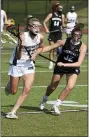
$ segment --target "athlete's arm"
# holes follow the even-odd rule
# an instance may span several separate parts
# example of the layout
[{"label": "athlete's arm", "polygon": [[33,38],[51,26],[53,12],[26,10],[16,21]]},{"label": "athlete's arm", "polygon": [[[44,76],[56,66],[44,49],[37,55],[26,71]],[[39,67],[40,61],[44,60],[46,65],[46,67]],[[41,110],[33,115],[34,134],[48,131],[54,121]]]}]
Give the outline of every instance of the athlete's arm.
[{"label": "athlete's arm", "polygon": [[60,62],[57,64],[58,66],[71,67],[80,67],[84,60],[86,53],[87,48],[85,44],[83,43],[80,49],[80,53],[78,61],[74,63],[64,63]]},{"label": "athlete's arm", "polygon": [[42,53],[43,52],[47,52],[51,50],[64,45],[65,44],[65,40],[61,40],[56,43],[50,46],[50,45],[43,47]]},{"label": "athlete's arm", "polygon": [[43,25],[45,29],[46,33],[49,33],[49,30],[46,24],[50,19],[52,17],[52,13],[49,13],[46,17],[43,22]]},{"label": "athlete's arm", "polygon": [[38,54],[40,54],[42,52],[44,45],[44,37],[41,33],[40,36],[40,41],[39,48],[37,48],[37,49],[33,54],[32,53],[31,60],[35,60]]},{"label": "athlete's arm", "polygon": [[74,23],[78,24],[78,16],[76,12],[76,22]]},{"label": "athlete's arm", "polygon": [[68,14],[67,12],[65,19],[65,24],[69,23],[68,22]]},{"label": "athlete's arm", "polygon": [[66,15],[62,14],[62,27],[65,28],[66,27],[65,20],[65,16]]}]

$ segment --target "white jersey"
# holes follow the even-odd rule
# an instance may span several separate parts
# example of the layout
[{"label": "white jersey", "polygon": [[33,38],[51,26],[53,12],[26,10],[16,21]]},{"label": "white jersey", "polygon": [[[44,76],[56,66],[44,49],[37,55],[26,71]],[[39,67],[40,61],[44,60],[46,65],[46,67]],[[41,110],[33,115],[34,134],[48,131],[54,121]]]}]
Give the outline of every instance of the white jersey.
[{"label": "white jersey", "polygon": [[67,16],[67,20],[68,24],[67,22],[67,27],[71,28],[74,27],[77,20],[77,13],[75,12],[68,12],[66,18]]},{"label": "white jersey", "polygon": [[3,10],[1,10],[1,32],[3,32],[4,26],[5,13],[5,11]]},{"label": "white jersey", "polygon": [[[33,63],[33,61],[30,61],[29,54],[30,56],[35,52],[33,51],[37,51],[35,50],[39,47],[40,41],[40,34],[36,34],[38,35],[33,39],[31,38],[29,32],[24,32],[24,41],[22,41],[22,49],[21,56],[20,60],[17,60],[17,66],[25,66],[26,64]],[[16,48],[15,48],[10,59],[10,64],[13,64],[13,61],[15,57]]]}]

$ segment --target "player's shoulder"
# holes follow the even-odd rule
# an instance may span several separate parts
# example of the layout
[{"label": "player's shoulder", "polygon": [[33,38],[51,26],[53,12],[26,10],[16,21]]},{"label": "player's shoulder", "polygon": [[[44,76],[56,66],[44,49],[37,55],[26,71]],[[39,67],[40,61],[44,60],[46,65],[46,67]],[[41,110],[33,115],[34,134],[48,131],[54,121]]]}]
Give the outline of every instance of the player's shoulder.
[{"label": "player's shoulder", "polygon": [[52,16],[53,14],[54,13],[50,12],[46,15],[48,16]]},{"label": "player's shoulder", "polygon": [[70,10],[68,13],[67,11],[67,15],[72,13],[70,12]]},{"label": "player's shoulder", "polygon": [[77,15],[76,11],[75,13],[74,11],[73,14]]},{"label": "player's shoulder", "polygon": [[86,44],[82,42],[82,44],[80,48],[80,51],[85,51],[86,53],[87,49],[87,45]]},{"label": "player's shoulder", "polygon": [[40,39],[44,39],[44,37],[41,33],[37,34],[40,36]]},{"label": "player's shoulder", "polygon": [[5,11],[1,9],[1,13],[5,13]]}]

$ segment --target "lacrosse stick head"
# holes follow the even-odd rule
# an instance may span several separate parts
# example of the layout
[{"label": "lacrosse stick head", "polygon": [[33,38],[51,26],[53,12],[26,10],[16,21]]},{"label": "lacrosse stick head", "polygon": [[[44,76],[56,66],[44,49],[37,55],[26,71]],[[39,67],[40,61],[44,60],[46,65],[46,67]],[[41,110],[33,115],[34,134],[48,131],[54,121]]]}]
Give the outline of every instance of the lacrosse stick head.
[{"label": "lacrosse stick head", "polygon": [[7,26],[6,30],[13,35],[17,37],[19,36],[19,32],[17,26],[13,25],[9,25],[11,26]]},{"label": "lacrosse stick head", "polygon": [[7,26],[14,25],[15,25],[15,20],[11,18],[12,19],[8,19],[7,22]]}]

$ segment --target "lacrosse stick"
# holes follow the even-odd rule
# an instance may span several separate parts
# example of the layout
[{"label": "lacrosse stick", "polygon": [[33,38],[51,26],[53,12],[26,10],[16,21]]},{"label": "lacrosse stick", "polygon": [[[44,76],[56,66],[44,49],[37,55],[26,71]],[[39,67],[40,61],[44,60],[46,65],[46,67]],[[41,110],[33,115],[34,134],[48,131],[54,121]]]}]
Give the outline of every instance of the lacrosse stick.
[{"label": "lacrosse stick", "polygon": [[78,27],[80,27],[82,30],[84,28],[84,24],[83,23],[79,23],[77,24],[76,24],[75,28]]},{"label": "lacrosse stick", "polygon": [[[11,34],[18,38],[18,43],[20,39],[20,49],[21,47],[22,41],[20,37],[19,26],[18,24],[18,28],[14,25],[10,25],[12,26],[8,26],[7,29]],[[51,61],[56,64],[56,61],[50,59],[40,54],[38,55],[40,56],[50,61]],[[31,58],[31,56],[29,52],[27,50],[25,46],[24,47],[26,50],[30,58]]]},{"label": "lacrosse stick", "polygon": [[[17,44],[17,41],[8,34],[3,34],[3,36],[7,36],[10,40],[14,42],[14,44]],[[10,43],[10,42],[9,41],[9,43]]]},{"label": "lacrosse stick", "polygon": [[38,55],[40,56],[56,64],[56,61],[50,59],[40,54]]}]

